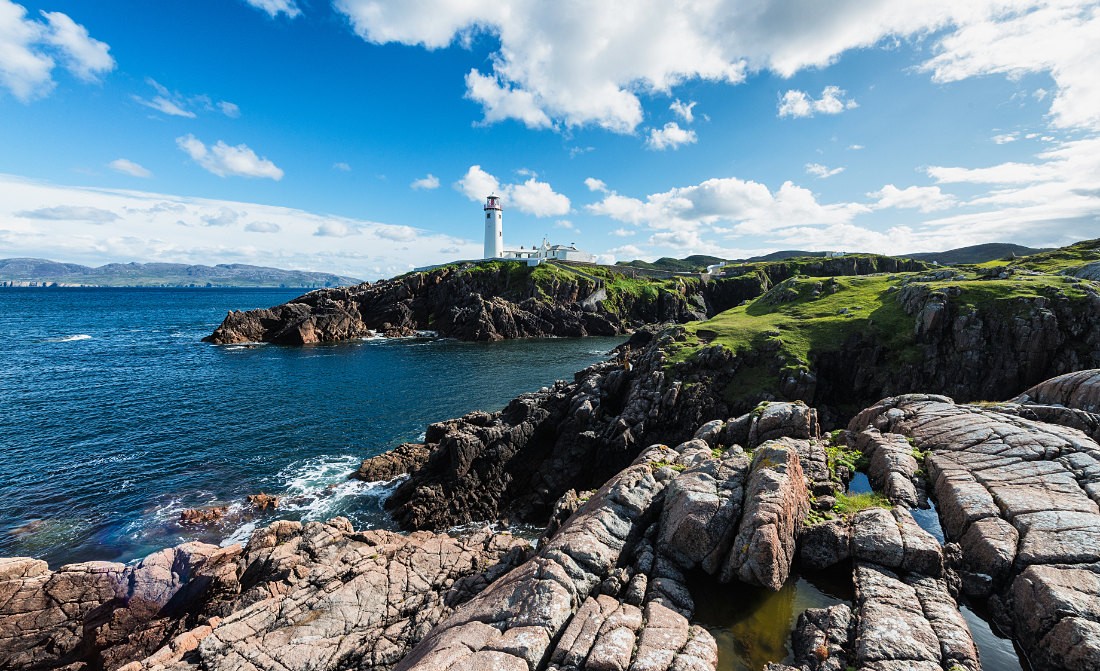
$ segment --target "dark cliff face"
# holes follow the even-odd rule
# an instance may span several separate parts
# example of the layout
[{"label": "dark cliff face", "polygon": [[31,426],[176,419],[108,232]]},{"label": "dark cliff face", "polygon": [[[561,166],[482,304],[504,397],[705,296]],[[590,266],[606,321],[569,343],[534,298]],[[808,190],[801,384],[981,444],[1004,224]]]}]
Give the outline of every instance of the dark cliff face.
[{"label": "dark cliff face", "polygon": [[746,266],[705,282],[697,276],[658,278],[639,276],[629,268],[583,267],[546,265],[533,270],[522,264],[495,262],[446,266],[375,283],[310,292],[286,304],[267,309],[231,313],[206,341],[221,344],[262,341],[294,345],[365,337],[373,333],[399,337],[424,330],[463,340],[488,341],[526,337],[613,335],[630,332],[642,324],[679,323],[703,319],[760,296],[778,282],[793,275],[821,276],[893,272],[924,268],[924,264],[885,257],[861,256]]}]

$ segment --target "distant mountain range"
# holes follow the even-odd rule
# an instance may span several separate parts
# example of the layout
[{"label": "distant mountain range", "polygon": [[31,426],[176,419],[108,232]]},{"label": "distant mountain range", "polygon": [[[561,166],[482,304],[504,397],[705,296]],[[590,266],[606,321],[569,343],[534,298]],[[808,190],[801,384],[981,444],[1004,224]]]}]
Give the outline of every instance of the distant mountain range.
[{"label": "distant mountain range", "polygon": [[[1047,248],[1032,248],[1009,243],[989,243],[938,252],[903,254],[891,255],[896,257],[935,262],[944,265],[974,264],[1014,257],[1026,256],[1051,250]],[[725,260],[717,257],[701,255],[695,255],[680,259],[665,257],[652,262],[637,260],[618,263],[635,267],[675,272],[698,272],[708,266]],[[800,250],[782,250],[765,255],[742,259],[732,260],[739,262],[774,262],[792,258],[807,257],[823,257],[826,253]]]},{"label": "distant mountain range", "polygon": [[353,285],[362,283],[360,279],[325,273],[288,270],[240,264],[221,264],[214,266],[161,263],[114,263],[96,267],[31,258],[0,259],[0,286],[92,286],[115,287],[265,287],[316,288]]}]

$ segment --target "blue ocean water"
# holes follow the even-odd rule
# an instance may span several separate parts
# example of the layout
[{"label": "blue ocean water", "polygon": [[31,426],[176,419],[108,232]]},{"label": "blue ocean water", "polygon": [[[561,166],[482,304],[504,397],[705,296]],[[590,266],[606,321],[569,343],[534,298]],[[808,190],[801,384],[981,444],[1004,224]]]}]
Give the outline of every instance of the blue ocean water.
[{"label": "blue ocean water", "polygon": [[[605,357],[623,339],[605,338],[536,340],[478,344],[442,339],[375,340],[296,348],[273,346],[213,346],[202,342],[229,310],[272,306],[302,293],[297,290],[214,289],[0,289],[0,556],[35,556],[56,564],[89,560],[130,560],[184,540],[215,542],[245,538],[251,530],[276,518],[319,519],[346,514],[360,529],[389,524],[379,505],[387,486],[347,479],[360,460],[421,436],[427,424],[478,409],[497,410],[517,394],[547,385]],[[230,506],[225,520],[210,528],[184,527],[177,522],[182,509],[211,505]],[[262,491],[284,497],[278,512],[256,513],[243,503],[246,495]]]}]

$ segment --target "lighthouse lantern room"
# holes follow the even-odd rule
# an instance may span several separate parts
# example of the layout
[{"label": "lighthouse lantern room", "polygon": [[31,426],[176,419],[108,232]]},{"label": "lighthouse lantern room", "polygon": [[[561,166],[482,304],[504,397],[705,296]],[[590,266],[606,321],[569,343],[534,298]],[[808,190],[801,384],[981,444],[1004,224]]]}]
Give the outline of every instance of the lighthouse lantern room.
[{"label": "lighthouse lantern room", "polygon": [[490,259],[503,257],[504,253],[502,222],[502,209],[499,196],[489,195],[484,206],[485,216],[485,228],[484,251],[485,258]]}]

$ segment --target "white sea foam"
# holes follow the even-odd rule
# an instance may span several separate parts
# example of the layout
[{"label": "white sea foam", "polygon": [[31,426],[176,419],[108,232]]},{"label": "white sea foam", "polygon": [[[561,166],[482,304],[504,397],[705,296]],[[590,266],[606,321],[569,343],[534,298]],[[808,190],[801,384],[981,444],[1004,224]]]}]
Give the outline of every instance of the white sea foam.
[{"label": "white sea foam", "polygon": [[46,342],[72,342],[92,339],[92,336],[87,334],[75,334],[67,336],[55,338],[50,338],[46,339]]},{"label": "white sea foam", "polygon": [[327,519],[339,513],[342,507],[356,499],[370,497],[380,501],[396,486],[397,482],[367,482],[351,478],[351,474],[360,464],[362,458],[354,455],[327,455],[315,457],[292,463],[281,471],[276,477],[282,480],[280,510],[300,513],[303,520],[320,520]]}]

